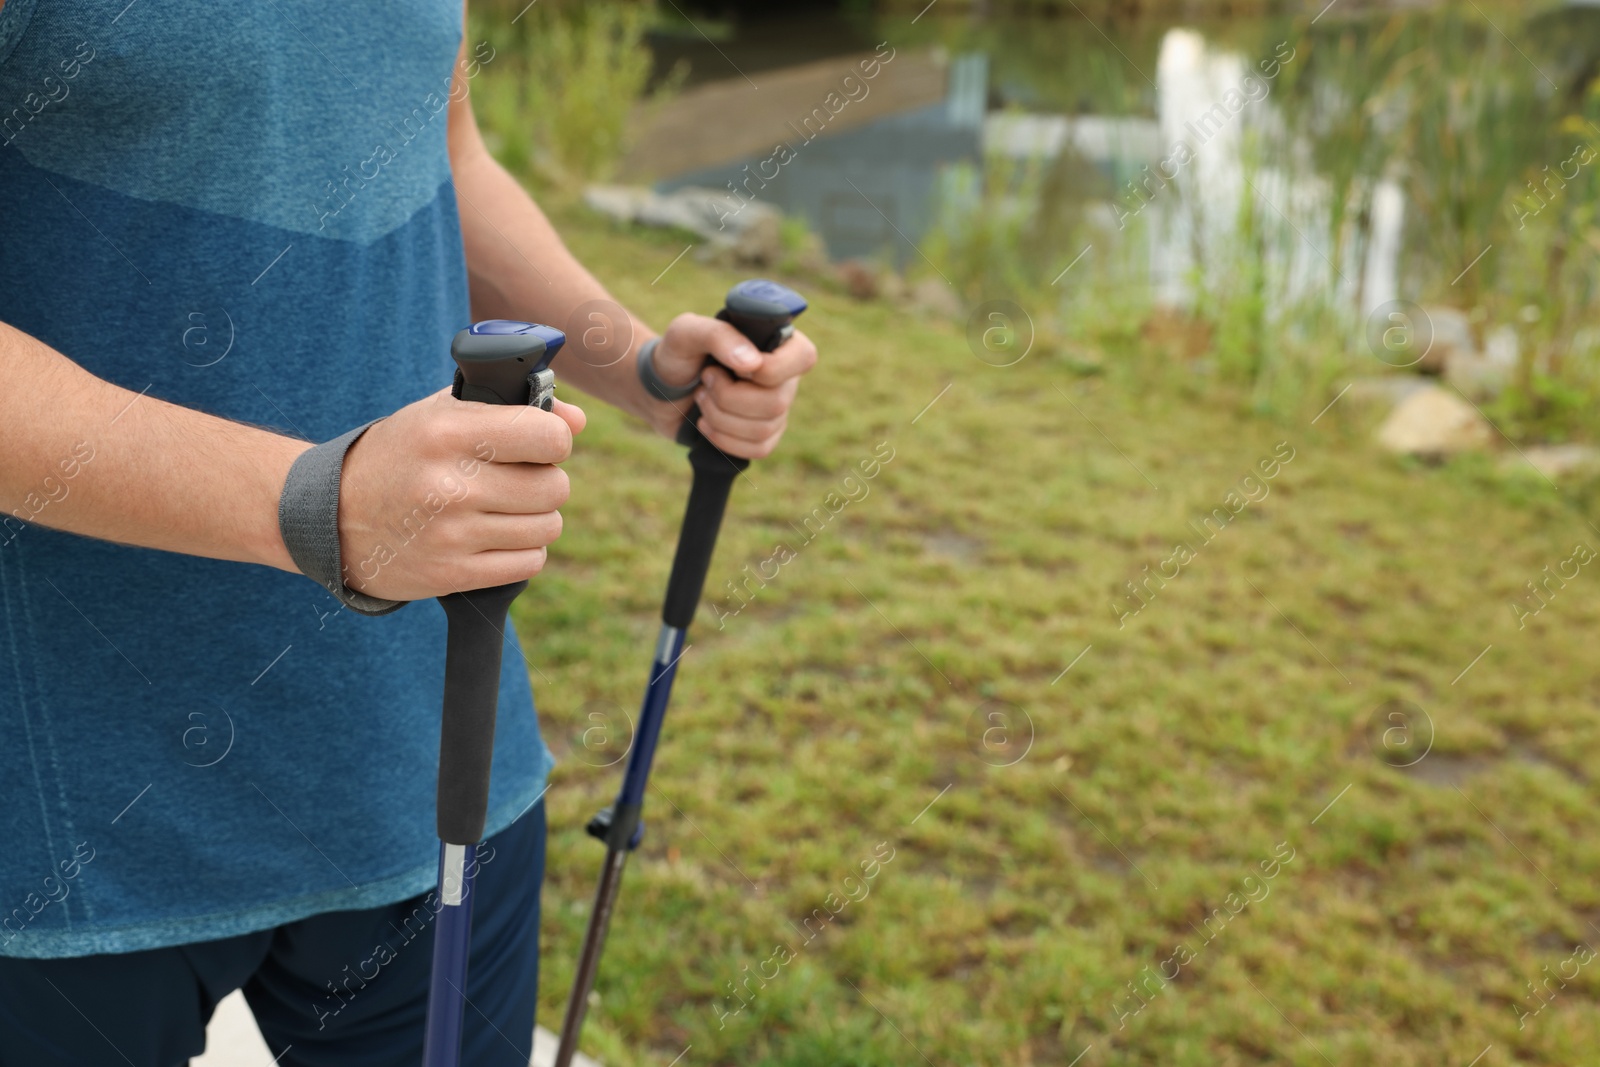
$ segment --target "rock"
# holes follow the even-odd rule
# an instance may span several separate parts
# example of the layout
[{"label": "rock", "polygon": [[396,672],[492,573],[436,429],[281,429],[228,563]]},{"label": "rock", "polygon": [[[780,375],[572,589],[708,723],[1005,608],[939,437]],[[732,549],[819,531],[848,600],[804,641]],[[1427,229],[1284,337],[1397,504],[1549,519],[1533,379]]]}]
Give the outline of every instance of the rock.
[{"label": "rock", "polygon": [[1518,365],[1520,354],[1520,342],[1516,331],[1512,326],[1502,325],[1491,331],[1486,338],[1484,357],[1494,365],[1510,371]]},{"label": "rock", "polygon": [[919,310],[934,316],[950,319],[960,318],[961,312],[961,302],[949,286],[940,279],[932,277],[925,277],[916,282],[911,288],[911,299],[914,306]]},{"label": "rock", "polygon": [[879,297],[880,287],[877,271],[870,263],[857,259],[849,259],[836,266],[836,275],[849,294],[857,300],[869,301]]},{"label": "rock", "polygon": [[1552,481],[1580,471],[1600,469],[1600,448],[1579,443],[1547,446],[1532,446],[1522,449],[1519,454],[1507,456],[1502,466],[1507,470],[1533,470]]},{"label": "rock", "polygon": [[1167,360],[1196,360],[1208,354],[1212,350],[1215,328],[1209,321],[1187,310],[1170,307],[1157,307],[1141,325],[1140,335],[1147,347],[1159,353]]},{"label": "rock", "polygon": [[1431,331],[1431,344],[1412,369],[1418,373],[1436,376],[1444,374],[1453,360],[1478,356],[1477,345],[1468,315],[1457,308],[1445,306],[1429,306],[1422,309],[1428,321],[1428,327]]},{"label": "rock", "polygon": [[1395,407],[1378,431],[1378,442],[1392,452],[1419,456],[1440,457],[1488,447],[1492,438],[1492,431],[1486,419],[1470,404],[1440,387],[1428,386],[1410,394]]},{"label": "rock", "polygon": [[1445,377],[1450,383],[1469,395],[1485,397],[1497,396],[1512,380],[1519,363],[1520,347],[1516,330],[1509,326],[1499,326],[1488,334],[1483,353],[1456,350],[1451,352],[1445,364]]},{"label": "rock", "polygon": [[732,246],[733,257],[737,263],[765,267],[777,263],[783,255],[783,244],[781,234],[781,213],[773,209],[763,211],[748,221],[739,232]]},{"label": "rock", "polygon": [[1417,391],[1429,388],[1429,383],[1423,378],[1412,375],[1393,374],[1379,377],[1358,378],[1351,381],[1348,386],[1347,402],[1391,409]]},{"label": "rock", "polygon": [[741,263],[765,265],[777,262],[782,252],[780,229],[782,214],[776,207],[756,200],[741,201],[724,191],[688,186],[662,195],[646,187],[597,185],[586,188],[583,199],[590,208],[620,221],[685,230],[700,237],[715,248],[726,251]]},{"label": "rock", "polygon": [[1512,379],[1511,370],[1502,367],[1486,357],[1455,355],[1446,364],[1445,377],[1448,382],[1468,395],[1480,398],[1491,398],[1500,394]]}]

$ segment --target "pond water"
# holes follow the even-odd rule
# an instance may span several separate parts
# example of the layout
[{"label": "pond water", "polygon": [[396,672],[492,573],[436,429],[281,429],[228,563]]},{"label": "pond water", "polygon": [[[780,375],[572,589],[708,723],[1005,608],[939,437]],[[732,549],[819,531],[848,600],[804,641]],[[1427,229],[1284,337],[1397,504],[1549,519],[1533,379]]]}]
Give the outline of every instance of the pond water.
[{"label": "pond water", "polygon": [[[1528,9],[1484,4],[1461,9],[1329,10],[1320,18],[1101,23],[1075,18],[894,17],[775,20],[734,25],[713,44],[687,33],[655,42],[661,65],[688,60],[688,97],[705,81],[743,78],[751,101],[782,95],[785,72],[891,47],[898,63],[932,62],[941,70],[940,91],[832,128],[809,140],[795,123],[769,122],[771,141],[791,147],[793,158],[747,182],[775,149],[741,152],[667,175],[660,188],[695,185],[753,194],[807,220],[835,258],[878,257],[918,274],[931,268],[969,294],[1016,286],[1089,294],[1098,283],[1139,284],[1159,303],[1206,308],[1247,304],[1264,320],[1300,323],[1328,310],[1358,324],[1405,300],[1457,307],[1479,341],[1500,322],[1559,355],[1585,343],[1600,236],[1596,171],[1600,111],[1590,90],[1600,70],[1600,9],[1588,3]],[[736,127],[740,113],[723,105],[706,128]],[[802,116],[817,102],[797,97],[790,111]]]}]

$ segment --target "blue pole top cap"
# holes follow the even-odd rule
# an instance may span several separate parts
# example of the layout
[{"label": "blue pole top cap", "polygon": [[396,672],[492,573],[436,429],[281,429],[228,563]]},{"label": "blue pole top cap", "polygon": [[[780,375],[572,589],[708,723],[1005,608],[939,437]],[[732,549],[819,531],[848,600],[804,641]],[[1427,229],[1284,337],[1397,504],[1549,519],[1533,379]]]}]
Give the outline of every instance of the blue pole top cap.
[{"label": "blue pole top cap", "polygon": [[747,315],[767,317],[794,317],[805,311],[808,305],[805,299],[791,289],[766,279],[751,279],[739,283],[728,292],[725,306],[731,311]]},{"label": "blue pole top cap", "polygon": [[504,360],[514,360],[525,365],[527,373],[545,369],[564,344],[567,337],[562,331],[546,325],[515,320],[492,319],[477,322],[457,334],[451,345],[452,355],[458,363],[486,362]]}]

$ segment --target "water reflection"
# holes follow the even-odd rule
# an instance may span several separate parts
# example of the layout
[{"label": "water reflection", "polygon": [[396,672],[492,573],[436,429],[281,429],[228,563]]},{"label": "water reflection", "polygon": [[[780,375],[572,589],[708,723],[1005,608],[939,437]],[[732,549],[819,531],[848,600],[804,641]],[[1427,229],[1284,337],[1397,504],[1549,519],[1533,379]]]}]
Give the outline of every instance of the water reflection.
[{"label": "water reflection", "polygon": [[[1094,28],[1081,20],[983,19],[870,22],[833,57],[810,52],[785,68],[766,55],[758,92],[711,97],[716,81],[686,91],[670,138],[681,164],[652,170],[664,190],[696,185],[761,199],[808,223],[835,259],[872,258],[946,285],[967,304],[1005,297],[1034,307],[1047,334],[1079,331],[1073,315],[1103,307],[1138,322],[1153,307],[1177,308],[1205,331],[1221,371],[1254,383],[1270,376],[1291,391],[1342,372],[1335,364],[1364,355],[1372,325],[1389,337],[1390,311],[1402,305],[1447,346],[1465,389],[1503,397],[1504,419],[1558,436],[1591,422],[1600,387],[1593,351],[1600,338],[1600,56],[1600,12],[1591,4],[1531,12],[1407,6],[1403,11],[1335,11],[1320,20],[1232,20],[1194,25],[1149,20]],[[833,112],[822,103],[874,36],[896,57],[814,137],[803,116]],[[731,68],[741,59],[738,38],[722,43]],[[1445,373],[1443,356],[1415,364],[1422,372]]]},{"label": "water reflection", "polygon": [[[889,254],[898,263],[915,254],[911,246],[932,226],[947,169],[978,162],[985,128],[986,56],[971,53],[949,62],[900,55],[896,49],[893,59],[870,81],[850,59],[834,63],[830,75],[793,89],[771,149],[674,175],[657,185],[662,192],[693,186],[727,191],[734,204],[750,194],[806,221],[824,240],[831,255],[839,259]],[[849,107],[914,80],[930,82],[925,88],[904,90],[890,112],[851,126]],[[908,64],[936,66],[938,78],[926,79],[919,70],[906,74]]]}]

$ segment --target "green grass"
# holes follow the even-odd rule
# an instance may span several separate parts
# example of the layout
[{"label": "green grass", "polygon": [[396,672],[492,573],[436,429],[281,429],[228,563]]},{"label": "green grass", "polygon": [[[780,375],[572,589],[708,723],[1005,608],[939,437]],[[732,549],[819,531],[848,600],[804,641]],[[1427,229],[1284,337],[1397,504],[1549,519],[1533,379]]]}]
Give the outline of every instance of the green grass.
[{"label": "green grass", "polygon": [[[805,384],[784,447],[737,486],[708,592],[787,545],[796,555],[722,630],[704,605],[684,658],[649,796],[647,839],[627,875],[584,1045],[611,1067],[668,1063],[741,1065],[1066,1064],[1092,1044],[1080,1064],[1469,1064],[1567,1064],[1591,1062],[1600,1033],[1600,966],[1584,966],[1520,1031],[1515,1008],[1582,943],[1600,946],[1600,857],[1589,768],[1600,758],[1592,652],[1600,567],[1587,567],[1521,632],[1511,605],[1529,581],[1600,536],[1543,482],[1506,482],[1486,459],[1432,469],[1379,455],[1354,410],[1341,405],[1311,427],[1322,395],[1279,422],[1246,415],[1247,398],[1113,342],[1100,377],[1076,378],[1059,355],[995,369],[971,356],[961,328],[816,291],[804,322],[824,360]],[[637,708],[689,472],[679,450],[596,403],[573,460],[566,534],[515,614],[532,660],[545,734],[561,760],[552,785],[541,1020],[557,1028],[602,851],[580,828],[618,785],[589,713]],[[624,301],[659,324],[686,307],[712,311],[735,275],[685,258],[652,285],[682,245],[573,216],[562,220],[571,244]],[[1285,440],[1296,457],[1122,629],[1110,605],[1224,496]],[[1408,771],[1377,758],[1370,719],[1391,698],[1420,704],[1437,728],[1431,753]],[[795,529],[882,441],[895,456],[809,544]],[[716,1005],[762,964],[778,975],[720,1029]],[[1031,745],[1019,760],[1027,730],[983,744],[984,713],[1008,706],[1031,721]],[[1182,943],[1191,955],[1168,985],[1150,976]],[[853,899],[807,944],[801,919]],[[876,847],[893,859],[859,880]]]}]

